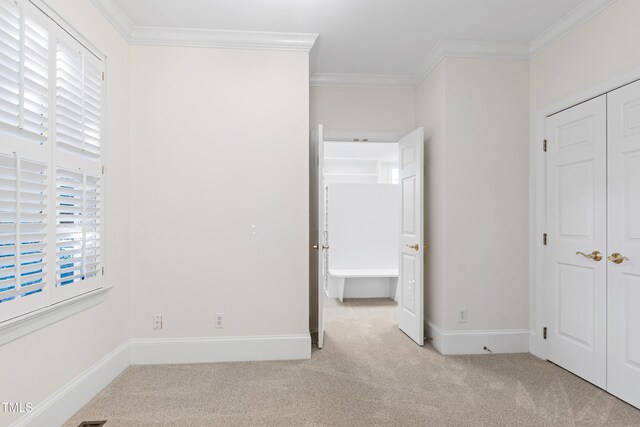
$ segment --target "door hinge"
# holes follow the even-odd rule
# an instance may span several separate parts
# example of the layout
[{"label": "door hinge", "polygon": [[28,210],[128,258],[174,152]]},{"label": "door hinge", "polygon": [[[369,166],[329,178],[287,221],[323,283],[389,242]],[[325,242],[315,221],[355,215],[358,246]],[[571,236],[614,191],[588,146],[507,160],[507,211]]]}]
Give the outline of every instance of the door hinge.
[{"label": "door hinge", "polygon": [[105,72],[102,72],[101,75],[102,81],[105,81]]},{"label": "door hinge", "polygon": [[102,171],[103,176],[105,173],[105,166],[103,165],[101,169]]},{"label": "door hinge", "polygon": [[543,235],[543,245],[545,245],[545,247],[548,243],[548,235],[549,234],[545,233]]},{"label": "door hinge", "polygon": [[548,141],[545,139],[543,143],[543,151],[546,152],[547,152],[548,148]]},{"label": "door hinge", "polygon": [[105,270],[104,265],[101,269],[102,276],[103,275],[105,274]]},{"label": "door hinge", "polygon": [[543,327],[543,339],[545,339],[546,341],[547,337],[547,327]]}]

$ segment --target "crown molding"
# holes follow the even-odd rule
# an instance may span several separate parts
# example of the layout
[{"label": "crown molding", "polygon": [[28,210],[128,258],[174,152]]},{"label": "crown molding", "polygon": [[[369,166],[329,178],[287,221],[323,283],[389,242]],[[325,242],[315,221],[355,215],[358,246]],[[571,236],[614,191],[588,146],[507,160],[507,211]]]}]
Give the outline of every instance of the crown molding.
[{"label": "crown molding", "polygon": [[563,17],[553,25],[533,39],[530,44],[530,55],[535,56],[544,50],[544,49],[563,37],[617,1],[618,0],[586,0]]},{"label": "crown molding", "polygon": [[419,85],[426,76],[433,71],[442,60],[447,57],[478,58],[496,58],[519,59],[528,59],[530,56],[528,43],[512,42],[478,41],[466,40],[439,40],[419,66],[413,80],[414,86]]},{"label": "crown molding", "polygon": [[310,52],[319,34],[243,31],[162,27],[154,27],[136,26],[128,16],[114,0],[90,0],[94,5],[130,44],[139,45],[145,45],[222,48],[239,49],[270,50]]},{"label": "crown molding", "polygon": [[[381,75],[318,73],[311,75],[311,85],[323,87],[398,88],[416,87],[445,57],[531,58],[587,21],[618,0],[586,0],[529,43],[461,40],[439,40],[419,66],[412,80],[409,76],[395,75]],[[319,34],[237,31],[159,27],[136,27],[133,22],[114,0],[90,0],[95,6],[130,44],[193,47],[298,51],[311,51]]]},{"label": "crown molding", "polygon": [[310,80],[310,86],[321,87],[344,87],[367,88],[384,88],[409,89],[413,89],[413,80],[411,76],[405,75],[387,75],[365,74],[351,74],[329,73],[314,73]]},{"label": "crown molding", "polygon": [[160,27],[135,27],[131,36],[130,43],[136,45],[150,45],[192,47],[269,50],[310,52],[319,34],[301,33],[288,33],[199,29],[195,29]]},{"label": "crown molding", "polygon": [[118,4],[111,0],[90,0],[93,5],[98,9],[113,26],[122,36],[126,41],[131,42],[131,35],[135,27],[134,23]]}]

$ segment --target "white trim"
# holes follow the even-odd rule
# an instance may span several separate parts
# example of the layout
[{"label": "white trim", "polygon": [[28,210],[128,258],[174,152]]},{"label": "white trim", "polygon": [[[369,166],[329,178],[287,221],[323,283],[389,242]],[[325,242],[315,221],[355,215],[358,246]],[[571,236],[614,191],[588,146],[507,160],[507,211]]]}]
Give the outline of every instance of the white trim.
[{"label": "white trim", "polygon": [[307,359],[311,358],[311,339],[309,334],[302,334],[298,335],[270,336],[173,338],[157,339],[131,339],[130,344],[131,365],[194,363],[234,362],[245,361],[292,360]]},{"label": "white trim", "polygon": [[132,33],[133,33],[135,26],[131,19],[114,0],[90,0],[93,5],[100,11],[111,24],[122,36],[126,41],[130,42]]},{"label": "white trim", "polygon": [[319,87],[343,87],[366,88],[381,88],[404,89],[414,89],[412,76],[406,75],[387,75],[365,74],[351,74],[329,73],[315,73],[310,80],[310,86]]},{"label": "white trim", "polygon": [[431,73],[444,58],[452,57],[473,58],[523,59],[529,59],[529,47],[528,43],[461,40],[439,40],[419,66],[417,71],[414,76],[414,86],[419,85],[425,77]]},{"label": "white trim", "polygon": [[221,48],[310,52],[319,34],[305,33],[268,32],[184,28],[136,26],[131,19],[114,0],[91,0],[92,3],[130,44],[141,45]]},{"label": "white trim", "polygon": [[579,5],[546,30],[533,39],[530,44],[530,53],[532,57],[542,52],[546,48],[574,30],[605,9],[618,0],[586,0]]},{"label": "white trim", "polygon": [[62,425],[127,368],[132,365],[205,363],[226,362],[294,360],[311,359],[311,338],[309,334],[299,335],[231,337],[176,338],[158,339],[132,339],[122,344],[84,372],[36,406],[33,411],[25,415],[13,423],[10,427],[20,427],[30,425]]},{"label": "white trim", "polygon": [[107,291],[113,287],[107,286],[58,303],[53,305],[47,306],[32,312],[1,323],[0,324],[0,346],[42,328],[71,316],[103,302],[106,298]]},{"label": "white trim", "polygon": [[217,48],[242,49],[310,52],[319,34],[303,33],[290,33],[224,30],[157,27],[135,27],[131,35],[130,43],[136,45],[146,45]]},{"label": "white trim", "polygon": [[546,359],[546,346],[542,334],[537,332],[543,329],[549,314],[544,311],[547,287],[545,282],[546,258],[546,251],[541,239],[546,230],[546,159],[542,147],[545,136],[545,129],[546,117],[631,83],[640,79],[640,67],[636,67],[627,71],[617,74],[602,82],[593,85],[550,104],[536,112],[535,140],[531,142],[535,152],[535,205],[532,210],[535,219],[531,227],[532,241],[536,242],[535,262],[531,267],[535,272],[535,292],[534,323],[536,333],[532,334],[531,353],[541,358]]},{"label": "white trim", "polygon": [[35,406],[33,411],[13,422],[10,427],[20,427],[29,425],[36,426],[43,426],[62,425],[129,366],[129,353],[128,342],[125,342],[41,403]]},{"label": "white trim", "polygon": [[[530,330],[526,329],[504,330],[449,331],[443,330],[428,319],[425,319],[425,332],[427,337],[432,338],[432,344],[434,348],[444,355],[492,354],[509,353],[529,353]],[[485,345],[490,351],[484,350]]]},{"label": "white trim", "polygon": [[[354,131],[345,131],[333,130],[335,131],[324,130],[323,135],[323,141],[328,142],[371,142],[396,143],[403,137],[410,132],[388,132]],[[311,131],[311,136],[317,138],[318,130],[313,128]],[[363,139],[367,139],[367,141],[363,141]]]}]

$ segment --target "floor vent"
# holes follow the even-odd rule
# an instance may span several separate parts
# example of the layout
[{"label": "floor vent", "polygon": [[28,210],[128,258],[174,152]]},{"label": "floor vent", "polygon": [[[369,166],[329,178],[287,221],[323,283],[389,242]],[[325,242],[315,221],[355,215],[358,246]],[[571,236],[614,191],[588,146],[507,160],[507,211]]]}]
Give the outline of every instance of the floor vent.
[{"label": "floor vent", "polygon": [[100,427],[104,425],[107,421],[105,420],[103,421],[84,421],[80,423],[78,427]]}]

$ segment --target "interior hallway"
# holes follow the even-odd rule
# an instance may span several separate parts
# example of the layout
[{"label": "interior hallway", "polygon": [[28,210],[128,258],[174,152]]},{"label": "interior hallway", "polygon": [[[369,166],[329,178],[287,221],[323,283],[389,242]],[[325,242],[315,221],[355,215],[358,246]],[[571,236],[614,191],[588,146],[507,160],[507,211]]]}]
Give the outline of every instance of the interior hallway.
[{"label": "interior hallway", "polygon": [[230,363],[187,365],[133,366],[128,369],[70,420],[66,425],[76,427],[82,420],[108,420],[106,427],[123,426],[217,426],[271,425],[276,426],[349,425],[446,426],[477,425],[640,426],[640,411],[562,369],[528,354],[441,357],[430,345],[420,348],[398,330],[395,320],[395,303],[390,300],[363,300],[327,301],[325,349],[315,350],[310,361]]}]

